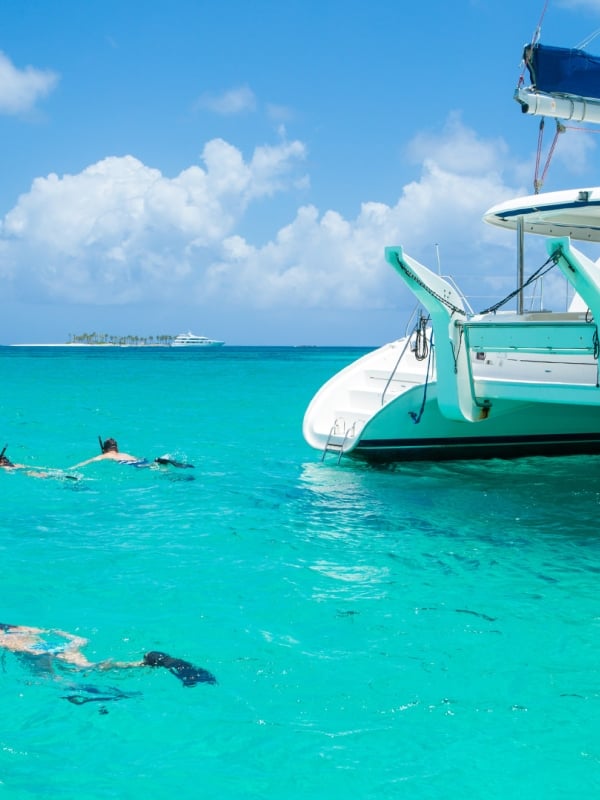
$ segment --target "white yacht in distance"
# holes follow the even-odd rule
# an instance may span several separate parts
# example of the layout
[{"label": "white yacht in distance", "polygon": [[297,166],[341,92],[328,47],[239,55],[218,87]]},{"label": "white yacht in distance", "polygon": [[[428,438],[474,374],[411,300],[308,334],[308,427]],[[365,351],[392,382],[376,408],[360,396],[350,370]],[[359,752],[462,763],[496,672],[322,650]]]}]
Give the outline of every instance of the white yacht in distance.
[{"label": "white yacht in distance", "polygon": [[208,337],[196,335],[191,332],[183,333],[176,336],[171,343],[171,347],[210,347],[212,348],[224,346],[224,342],[207,338]]},{"label": "white yacht in distance", "polygon": [[[381,461],[474,458],[600,453],[600,335],[600,260],[592,261],[572,245],[572,240],[600,244],[600,187],[530,195],[494,206],[484,216],[484,222],[517,231],[517,289],[504,300],[476,315],[453,283],[408,256],[401,247],[386,247],[385,258],[424,307],[413,333],[365,355],[330,379],[315,395],[304,415],[303,436],[325,458],[328,453]],[[589,121],[600,121],[600,100],[592,100],[600,84],[600,61],[577,51],[533,45],[524,52],[534,85],[515,94],[525,113],[535,113],[536,103],[552,106],[553,97],[583,120],[589,107]],[[523,311],[523,290],[552,268],[559,269],[576,294],[567,311]],[[525,233],[545,236],[548,259],[525,281],[523,277],[523,245]],[[556,99],[550,85],[537,86],[548,71],[555,79],[563,67],[570,84],[559,85]],[[516,297],[517,311],[501,311],[502,304]],[[575,85],[579,65],[583,82]]]}]

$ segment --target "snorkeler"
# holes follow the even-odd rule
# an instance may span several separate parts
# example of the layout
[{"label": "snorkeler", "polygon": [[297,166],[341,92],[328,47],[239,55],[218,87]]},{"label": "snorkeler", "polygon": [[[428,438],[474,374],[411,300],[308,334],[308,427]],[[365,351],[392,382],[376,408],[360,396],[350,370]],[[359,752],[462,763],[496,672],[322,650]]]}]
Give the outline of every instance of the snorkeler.
[{"label": "snorkeler", "polygon": [[10,469],[20,469],[25,466],[20,464],[15,464],[9,460],[5,453],[8,445],[5,445],[0,453],[0,467]]},{"label": "snorkeler", "polygon": [[166,455],[155,458],[153,462],[119,451],[118,444],[114,438],[109,438],[103,441],[101,437],[98,436],[101,452],[101,454],[74,465],[71,469],[76,469],[87,465],[91,463],[108,460],[116,461],[122,464],[128,465],[140,468],[151,467],[155,464],[186,469],[193,468],[192,464],[184,463],[174,460]]},{"label": "snorkeler", "polygon": [[74,465],[73,469],[82,467],[94,462],[110,460],[137,466],[148,466],[149,462],[145,459],[141,459],[135,456],[119,451],[118,444],[114,438],[109,438],[103,441],[98,437],[101,450],[101,454]]},{"label": "snorkeler", "polygon": [[[10,460],[5,454],[8,445],[5,445],[0,453],[0,467],[8,470],[23,471],[27,476],[43,478],[51,477],[50,473],[46,471],[38,471],[38,468],[33,469],[23,464],[16,464],[10,461]],[[70,478],[71,476],[64,476]]]},{"label": "snorkeler", "polygon": [[200,683],[216,684],[217,680],[213,674],[202,668],[181,659],[174,658],[166,653],[155,651],[148,652],[141,660],[128,662],[108,660],[93,663],[80,651],[89,640],[58,629],[42,629],[34,627],[0,623],[0,647],[20,655],[35,659],[38,665],[42,664],[49,669],[55,660],[77,668],[105,670],[145,667],[164,667],[181,681],[184,686],[190,687]]}]

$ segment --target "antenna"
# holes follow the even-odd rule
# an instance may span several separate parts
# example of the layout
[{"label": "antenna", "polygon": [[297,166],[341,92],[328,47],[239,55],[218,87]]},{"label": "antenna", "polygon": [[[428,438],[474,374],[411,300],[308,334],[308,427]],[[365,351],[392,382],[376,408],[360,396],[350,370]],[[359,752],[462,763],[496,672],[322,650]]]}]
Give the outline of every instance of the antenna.
[{"label": "antenna", "polygon": [[436,256],[438,265],[438,273],[441,277],[441,264],[439,250],[439,244],[435,243]]}]

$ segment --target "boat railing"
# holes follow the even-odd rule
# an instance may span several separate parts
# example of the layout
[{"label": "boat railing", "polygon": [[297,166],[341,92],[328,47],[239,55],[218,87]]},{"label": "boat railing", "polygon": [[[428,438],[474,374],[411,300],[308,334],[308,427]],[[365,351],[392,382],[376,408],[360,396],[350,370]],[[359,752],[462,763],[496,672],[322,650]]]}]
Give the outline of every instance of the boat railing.
[{"label": "boat railing", "polygon": [[412,334],[405,337],[405,343],[397,360],[387,380],[381,396],[381,406],[385,405],[385,399],[386,393],[394,377],[402,359],[407,350],[411,343]]},{"label": "boat railing", "polygon": [[460,297],[462,301],[467,315],[471,317],[475,313],[470,304],[467,298],[451,276],[443,275],[443,279],[448,282],[457,293]]},{"label": "boat railing", "polygon": [[409,330],[412,330],[414,327],[414,320],[415,320],[420,307],[418,302],[414,307],[407,321],[405,326],[404,337],[407,337],[409,334]]},{"label": "boat railing", "polygon": [[529,311],[533,312],[537,306],[540,311],[543,309],[543,278],[540,278],[532,284],[532,291],[529,300]]}]

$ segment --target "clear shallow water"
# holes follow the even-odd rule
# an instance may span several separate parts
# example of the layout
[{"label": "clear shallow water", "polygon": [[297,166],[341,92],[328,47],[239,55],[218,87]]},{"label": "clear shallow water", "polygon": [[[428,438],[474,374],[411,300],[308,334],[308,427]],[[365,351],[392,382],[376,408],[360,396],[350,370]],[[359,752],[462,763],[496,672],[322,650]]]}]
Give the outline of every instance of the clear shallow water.
[{"label": "clear shallow water", "polygon": [[120,701],[76,706],[64,700],[64,682],[31,672],[10,653],[1,658],[0,793],[12,798],[135,798],[176,796],[180,798],[388,798],[576,798],[597,796],[600,786],[599,606],[598,602],[600,458],[527,459],[516,462],[401,465],[385,469],[350,463],[323,462],[301,439],[301,420],[308,401],[324,380],[359,354],[356,350],[226,348],[218,353],[124,350],[70,350],[2,348],[3,388],[0,403],[3,441],[12,460],[63,469],[97,452],[97,435],[116,437],[123,451],[152,458],[165,452],[196,465],[195,470],[158,472],[98,463],[81,471],[82,481],[38,480],[19,474],[0,474],[0,621],[64,628],[89,638],[89,658],[135,659],[148,649],[162,649],[212,670],[220,684],[185,688],[163,669],[85,675],[75,680],[139,695]]}]

